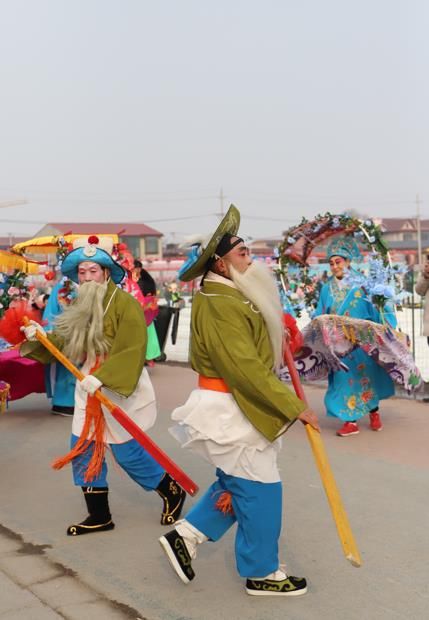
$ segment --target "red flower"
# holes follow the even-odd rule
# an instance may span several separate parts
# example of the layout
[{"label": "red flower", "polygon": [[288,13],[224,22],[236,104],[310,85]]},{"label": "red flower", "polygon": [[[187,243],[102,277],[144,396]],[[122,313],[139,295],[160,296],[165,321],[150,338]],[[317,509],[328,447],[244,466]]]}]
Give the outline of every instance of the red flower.
[{"label": "red flower", "polygon": [[55,277],[55,272],[51,271],[46,271],[44,275],[45,279],[49,281],[53,280]]},{"label": "red flower", "polygon": [[88,243],[92,245],[97,245],[99,243],[99,239],[96,235],[92,235],[88,237]]},{"label": "red flower", "polygon": [[361,396],[362,401],[365,403],[369,402],[374,396],[373,392],[370,390],[369,390],[362,393]]}]

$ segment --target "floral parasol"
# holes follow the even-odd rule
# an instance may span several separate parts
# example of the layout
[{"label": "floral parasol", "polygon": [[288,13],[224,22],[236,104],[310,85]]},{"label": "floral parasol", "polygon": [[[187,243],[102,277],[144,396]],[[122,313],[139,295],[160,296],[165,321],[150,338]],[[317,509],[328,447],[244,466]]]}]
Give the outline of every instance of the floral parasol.
[{"label": "floral parasol", "polygon": [[369,219],[363,220],[346,214],[334,215],[328,212],[323,215],[318,215],[315,219],[310,221],[304,218],[298,226],[294,226],[284,233],[285,239],[279,247],[279,255],[281,263],[293,262],[306,265],[309,257],[314,248],[324,242],[329,238],[335,235],[352,235],[360,243],[364,244],[384,257],[387,257],[388,248],[383,239],[381,228]]},{"label": "floral parasol", "polygon": [[[353,238],[359,245],[363,245],[370,251],[377,254],[386,265],[389,261],[388,254],[388,248],[382,237],[382,229],[370,219],[363,220],[347,214],[334,215],[328,212],[323,215],[319,214],[312,220],[302,219],[300,224],[292,227],[284,233],[284,240],[277,248],[278,265],[277,274],[285,291],[287,291],[286,280],[291,279],[304,293],[304,303],[307,308],[313,308],[317,305],[318,291],[308,272],[309,268],[308,259],[316,247],[324,243],[332,237],[340,235]],[[301,308],[296,308],[299,317]]]}]

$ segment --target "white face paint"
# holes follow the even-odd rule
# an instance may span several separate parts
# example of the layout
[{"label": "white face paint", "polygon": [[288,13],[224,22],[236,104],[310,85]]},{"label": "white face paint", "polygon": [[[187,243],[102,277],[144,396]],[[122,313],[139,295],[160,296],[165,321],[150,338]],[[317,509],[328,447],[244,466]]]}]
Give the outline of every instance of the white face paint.
[{"label": "white face paint", "polygon": [[80,263],[78,267],[78,280],[79,284],[90,281],[94,281],[98,283],[103,283],[106,279],[106,270],[97,263],[90,261],[85,261]]},{"label": "white face paint", "polygon": [[330,269],[333,276],[339,279],[343,278],[346,270],[350,267],[350,260],[344,258],[340,256],[332,256],[329,260]]}]

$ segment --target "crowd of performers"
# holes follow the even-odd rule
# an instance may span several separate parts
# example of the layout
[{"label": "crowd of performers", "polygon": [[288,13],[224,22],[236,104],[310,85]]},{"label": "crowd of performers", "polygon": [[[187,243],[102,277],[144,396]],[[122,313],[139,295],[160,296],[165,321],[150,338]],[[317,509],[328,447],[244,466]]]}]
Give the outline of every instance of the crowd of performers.
[{"label": "crowd of performers", "polygon": [[[114,529],[108,498],[106,449],[137,484],[147,491],[156,491],[162,501],[160,524],[174,526],[158,540],[174,571],[185,584],[193,580],[199,545],[217,541],[236,524],[235,553],[237,572],[245,581],[246,592],[251,595],[296,596],[307,592],[306,579],[287,573],[278,554],[282,519],[282,484],[278,466],[278,456],[285,431],[297,420],[320,431],[317,416],[278,376],[286,343],[296,355],[304,344],[293,316],[283,313],[276,283],[268,266],[252,260],[244,240],[238,235],[240,214],[233,205],[210,238],[194,243],[190,257],[178,274],[182,281],[202,280],[192,304],[190,360],[199,382],[186,401],[172,412],[172,434],[182,446],[212,464],[214,480],[183,518],[182,511],[187,493],[94,396],[99,389],[128,414],[138,427],[148,431],[156,422],[156,396],[145,364],[160,354],[153,325],[155,285],[143,278],[140,263],[135,263],[125,249],[113,258],[111,242],[92,236],[76,240],[61,265],[62,275],[74,284],[71,303],[60,303],[60,284],[53,289],[44,312],[44,325],[34,320],[22,328],[25,338],[20,354],[48,365],[53,408],[73,415],[69,452],[54,463],[55,469],[71,463],[74,485],[81,488],[89,516],[68,526],[67,535],[75,536]],[[340,437],[359,433],[358,420],[369,414],[371,430],[378,431],[382,428],[378,401],[395,393],[389,374],[359,348],[347,356],[348,371],[331,371],[325,401],[327,413],[341,420]],[[322,287],[316,315],[333,314],[381,322],[380,314],[358,288],[344,285],[344,274],[354,256],[346,238],[331,242],[327,256],[332,274]],[[65,356],[80,368],[85,378],[76,382],[37,338],[41,331]],[[394,314],[383,316],[394,326]]]}]

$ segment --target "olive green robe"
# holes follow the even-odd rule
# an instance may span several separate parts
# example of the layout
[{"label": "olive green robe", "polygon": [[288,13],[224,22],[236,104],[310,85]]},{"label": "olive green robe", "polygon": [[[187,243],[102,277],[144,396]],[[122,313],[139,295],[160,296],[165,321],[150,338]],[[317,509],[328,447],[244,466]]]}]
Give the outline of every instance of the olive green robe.
[{"label": "olive green robe", "polygon": [[203,376],[221,378],[225,381],[240,409],[256,429],[270,441],[274,441],[307,407],[285,384],[280,381],[272,370],[274,362],[270,338],[262,315],[255,306],[236,289],[222,283],[206,281],[202,289],[194,298],[192,309],[191,334],[191,363],[194,370]]},{"label": "olive green robe", "polygon": [[[139,303],[128,293],[119,289],[110,279],[103,302],[105,311],[103,326],[104,334],[109,344],[109,348],[106,359],[96,371],[92,373],[109,389],[123,396],[128,397],[135,391],[144,366],[147,343],[147,329],[143,311]],[[21,354],[46,364],[53,361],[53,356],[43,345],[37,342],[28,342],[21,346]],[[65,343],[55,334],[55,329],[47,338],[61,350]]]}]

